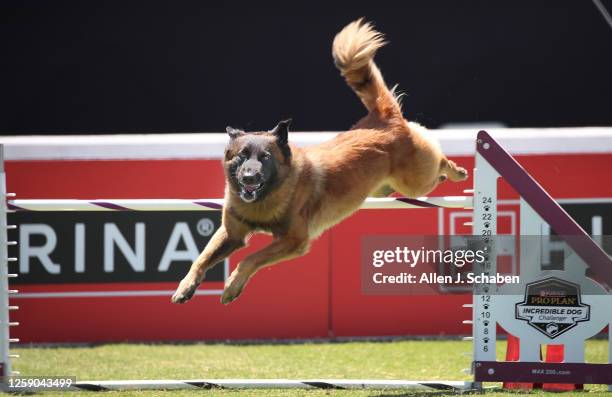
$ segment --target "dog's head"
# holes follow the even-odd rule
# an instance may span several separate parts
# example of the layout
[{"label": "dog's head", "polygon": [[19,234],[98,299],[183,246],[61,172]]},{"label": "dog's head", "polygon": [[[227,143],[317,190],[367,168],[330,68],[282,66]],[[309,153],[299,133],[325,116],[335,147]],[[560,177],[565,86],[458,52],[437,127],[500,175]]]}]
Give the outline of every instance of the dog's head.
[{"label": "dog's head", "polygon": [[277,126],[269,131],[247,133],[228,126],[226,130],[230,137],[230,141],[225,151],[224,166],[227,180],[232,191],[239,195],[242,201],[250,203],[263,199],[280,184],[282,177],[285,173],[281,171],[289,166],[291,159],[291,150],[288,144],[288,129],[291,119],[279,122]]}]

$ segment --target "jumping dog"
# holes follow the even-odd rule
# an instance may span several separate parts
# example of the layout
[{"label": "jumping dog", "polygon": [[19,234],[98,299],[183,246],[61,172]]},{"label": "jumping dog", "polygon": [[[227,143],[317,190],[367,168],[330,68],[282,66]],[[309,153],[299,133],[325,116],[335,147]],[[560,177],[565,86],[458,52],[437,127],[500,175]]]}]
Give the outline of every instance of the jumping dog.
[{"label": "jumping dog", "polygon": [[227,304],[236,299],[252,276],[261,268],[306,254],[312,241],[324,231],[355,212],[368,196],[382,197],[397,192],[406,197],[418,197],[428,194],[442,181],[463,181],[468,177],[467,171],[446,158],[435,141],[428,138],[426,128],[404,119],[396,93],[388,88],[373,58],[378,49],[386,44],[383,35],[373,29],[372,25],[360,19],[349,24],[333,40],[333,59],[341,74],[368,110],[368,114],[347,131],[324,143],[309,148],[297,148],[288,142],[289,120],[281,121],[270,131],[248,132],[228,127],[229,143],[225,150],[223,164],[226,180],[222,224],[180,283],[172,299],[172,303],[184,303],[192,297],[208,269],[245,245],[251,234],[259,232],[273,234],[273,240],[270,245],[246,257],[235,269],[226,281],[220,302]]}]

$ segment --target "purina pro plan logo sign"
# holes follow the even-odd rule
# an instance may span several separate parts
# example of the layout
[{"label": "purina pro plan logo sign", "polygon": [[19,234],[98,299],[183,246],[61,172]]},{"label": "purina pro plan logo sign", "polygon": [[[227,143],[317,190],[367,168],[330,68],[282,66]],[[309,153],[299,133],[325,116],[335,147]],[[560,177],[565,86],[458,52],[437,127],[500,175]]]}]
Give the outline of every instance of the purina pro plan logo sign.
[{"label": "purina pro plan logo sign", "polygon": [[531,326],[550,338],[553,339],[573,328],[580,322],[590,321],[590,306],[581,302],[580,286],[576,284],[553,277],[527,284],[524,301],[516,304],[516,319],[525,321]]},{"label": "purina pro plan logo sign", "polygon": [[[179,282],[221,223],[221,213],[212,211],[202,212],[106,212],[21,212],[10,214],[9,222],[18,226],[16,230],[9,230],[9,240],[19,240],[18,246],[9,246],[9,255],[19,260],[10,264],[11,273],[20,273],[14,284],[130,283]],[[227,269],[227,262],[219,264],[207,272],[205,283],[225,281]]]}]

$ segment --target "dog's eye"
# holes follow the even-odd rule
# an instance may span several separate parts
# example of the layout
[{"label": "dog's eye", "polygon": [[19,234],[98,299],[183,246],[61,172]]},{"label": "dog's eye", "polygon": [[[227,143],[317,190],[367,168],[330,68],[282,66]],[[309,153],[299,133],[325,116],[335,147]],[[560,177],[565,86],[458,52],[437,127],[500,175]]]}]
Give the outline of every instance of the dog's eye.
[{"label": "dog's eye", "polygon": [[266,161],[271,159],[271,155],[269,154],[265,154],[262,156],[262,160]]},{"label": "dog's eye", "polygon": [[249,158],[249,152],[246,150],[243,151],[239,153],[239,157],[242,159],[246,159]]}]

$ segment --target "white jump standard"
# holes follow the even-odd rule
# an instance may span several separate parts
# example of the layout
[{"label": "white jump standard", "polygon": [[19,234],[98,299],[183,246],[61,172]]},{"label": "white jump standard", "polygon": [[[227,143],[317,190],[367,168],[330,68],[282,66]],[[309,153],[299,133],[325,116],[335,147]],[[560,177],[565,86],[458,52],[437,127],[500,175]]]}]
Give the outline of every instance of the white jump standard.
[{"label": "white jump standard", "polygon": [[[472,308],[472,318],[463,322],[472,325],[472,337],[465,338],[473,341],[472,381],[441,381],[305,379],[301,380],[271,379],[146,380],[87,381],[74,383],[69,390],[103,391],[108,390],[212,389],[387,389],[465,391],[482,388],[482,382],[595,383],[612,385],[612,342],[608,364],[585,364],[584,359],[584,341],[598,333],[607,325],[612,340],[612,297],[601,284],[612,286],[612,260],[487,132],[480,131],[476,143],[476,168],[474,174],[474,197],[465,196],[434,197],[417,199],[397,198],[369,198],[363,204],[361,209],[409,209],[428,208],[473,209],[473,235],[479,236],[491,254],[479,270],[486,275],[496,274],[497,253],[493,236],[497,235],[497,181],[501,176],[520,194],[520,235],[541,235],[541,227],[547,223],[559,235],[576,254],[564,271],[542,271],[539,264],[529,263],[522,249],[519,255],[521,282],[508,291],[510,287],[493,284],[480,284],[474,291],[472,304],[464,306]],[[109,199],[91,200],[8,200],[4,186],[5,176],[2,172],[0,185],[0,355],[2,376],[12,375],[8,343],[13,340],[9,335],[9,302],[6,213],[17,211],[201,211],[221,210],[223,203],[220,199],[180,200]],[[571,327],[559,337],[542,333],[515,314],[515,308],[530,296],[531,289],[552,282],[575,289],[575,297],[590,308],[589,319]],[[520,359],[516,362],[496,362],[497,323],[521,340]],[[565,346],[565,359],[563,363],[546,363],[541,361],[539,354],[541,344],[560,344]],[[596,282],[586,275],[587,268],[597,275],[602,284]]]}]

